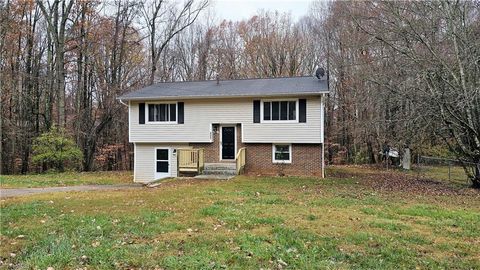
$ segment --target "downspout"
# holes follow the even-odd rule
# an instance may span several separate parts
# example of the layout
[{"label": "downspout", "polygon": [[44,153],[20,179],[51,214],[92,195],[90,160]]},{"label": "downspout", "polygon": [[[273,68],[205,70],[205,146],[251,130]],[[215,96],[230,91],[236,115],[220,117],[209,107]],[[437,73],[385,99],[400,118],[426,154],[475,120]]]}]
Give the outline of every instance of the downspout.
[{"label": "downspout", "polygon": [[325,122],[324,115],[325,117],[324,110],[324,94],[322,94],[321,99],[321,112],[322,130],[322,134],[321,134],[323,141],[322,139],[321,148],[321,177],[324,178],[325,178],[325,166],[324,149],[325,135],[324,137],[325,131]]},{"label": "downspout", "polygon": [[123,105],[127,107],[129,107],[129,105],[125,103],[124,102],[123,100],[119,99],[119,102]]},{"label": "downspout", "polygon": [[324,154],[324,143],[322,143],[322,178],[325,178],[325,169]]}]

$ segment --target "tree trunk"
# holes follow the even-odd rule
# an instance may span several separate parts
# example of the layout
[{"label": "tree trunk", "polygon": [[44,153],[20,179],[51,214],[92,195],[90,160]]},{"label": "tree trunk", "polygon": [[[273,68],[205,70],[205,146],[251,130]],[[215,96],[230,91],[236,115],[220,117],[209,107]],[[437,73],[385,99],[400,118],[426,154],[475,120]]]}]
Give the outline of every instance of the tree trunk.
[{"label": "tree trunk", "polygon": [[473,178],[471,179],[472,183],[472,187],[475,188],[480,188],[480,159],[478,160],[476,160],[476,165],[475,165]]},{"label": "tree trunk", "polygon": [[372,164],[376,163],[375,154],[373,149],[373,145],[371,139],[368,139],[367,142],[367,156],[369,160],[369,163]]}]

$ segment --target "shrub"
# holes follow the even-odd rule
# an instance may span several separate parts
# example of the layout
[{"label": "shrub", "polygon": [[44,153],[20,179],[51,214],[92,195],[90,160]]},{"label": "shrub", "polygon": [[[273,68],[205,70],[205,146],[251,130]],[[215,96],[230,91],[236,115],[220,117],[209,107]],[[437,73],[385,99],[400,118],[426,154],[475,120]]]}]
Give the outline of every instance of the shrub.
[{"label": "shrub", "polygon": [[434,145],[432,146],[424,146],[419,148],[418,152],[422,155],[437,157],[442,158],[455,158],[455,154],[451,152],[446,145]]},{"label": "shrub", "polygon": [[79,166],[83,157],[82,153],[73,140],[67,137],[64,130],[53,127],[47,132],[42,134],[34,140],[33,147],[33,154],[32,161],[36,164],[49,168],[54,168],[60,171],[64,171],[65,168],[72,169],[77,169]]},{"label": "shrub", "polygon": [[358,150],[354,155],[354,163],[357,164],[368,164],[369,162],[369,158],[366,151],[362,150]]}]

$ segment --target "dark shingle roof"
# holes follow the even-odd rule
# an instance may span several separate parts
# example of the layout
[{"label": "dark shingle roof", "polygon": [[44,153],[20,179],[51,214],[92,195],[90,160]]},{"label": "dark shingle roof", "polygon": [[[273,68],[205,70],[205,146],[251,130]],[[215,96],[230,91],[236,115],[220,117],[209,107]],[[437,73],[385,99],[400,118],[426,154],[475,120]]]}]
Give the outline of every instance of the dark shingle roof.
[{"label": "dark shingle roof", "polygon": [[174,99],[181,98],[185,99],[194,98],[209,98],[232,97],[279,96],[306,95],[316,95],[328,92],[327,80],[318,80],[317,78],[308,76],[309,77],[286,77],[278,78],[256,79],[222,80],[217,84],[216,80],[202,81],[178,82],[158,83],[118,97],[118,99],[125,100]]}]

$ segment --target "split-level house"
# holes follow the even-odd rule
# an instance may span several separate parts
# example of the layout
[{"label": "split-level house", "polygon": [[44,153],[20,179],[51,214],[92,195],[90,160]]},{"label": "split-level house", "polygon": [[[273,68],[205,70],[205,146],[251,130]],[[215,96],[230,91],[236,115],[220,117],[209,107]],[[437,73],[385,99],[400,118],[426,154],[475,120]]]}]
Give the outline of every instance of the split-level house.
[{"label": "split-level house", "polygon": [[129,106],[129,140],[134,146],[134,181],[146,183],[162,178],[179,176],[181,174],[225,174],[276,175],[323,176],[324,162],[323,152],[324,132],[324,100],[328,90],[327,81],[311,77],[285,77],[281,78],[199,81],[158,83],[124,95],[117,99]]}]

